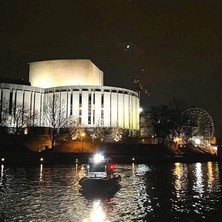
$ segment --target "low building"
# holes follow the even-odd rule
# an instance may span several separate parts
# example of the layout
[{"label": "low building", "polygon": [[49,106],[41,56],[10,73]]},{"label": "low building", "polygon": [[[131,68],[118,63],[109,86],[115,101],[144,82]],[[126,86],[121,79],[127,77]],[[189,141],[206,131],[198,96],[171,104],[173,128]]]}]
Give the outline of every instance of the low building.
[{"label": "low building", "polygon": [[[18,122],[18,116],[22,111],[22,116],[20,121],[24,121],[24,115],[30,115],[29,125],[39,127],[51,127],[46,119],[47,111],[44,107],[49,106],[51,102],[55,103],[55,97],[59,102],[59,107],[56,108],[64,118],[72,118],[76,120],[76,124],[80,127],[89,128],[101,127],[112,128],[117,127],[128,131],[131,135],[139,130],[139,101],[138,94],[134,91],[122,88],[107,86],[103,86],[103,72],[98,68],[89,60],[53,60],[49,61],[43,61],[30,63],[29,76],[30,85],[26,84],[0,83],[0,111],[1,125],[6,125],[11,128],[15,127]],[[21,127],[27,127],[26,123]]]}]

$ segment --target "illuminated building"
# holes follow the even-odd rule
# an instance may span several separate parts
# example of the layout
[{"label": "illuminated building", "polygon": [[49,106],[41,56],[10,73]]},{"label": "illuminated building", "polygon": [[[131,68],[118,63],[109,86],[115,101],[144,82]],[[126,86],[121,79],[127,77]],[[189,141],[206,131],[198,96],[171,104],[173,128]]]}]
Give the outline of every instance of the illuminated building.
[{"label": "illuminated building", "polygon": [[24,109],[29,110],[31,116],[37,114],[38,118],[33,118],[33,125],[37,126],[46,127],[48,126],[45,120],[44,106],[47,106],[54,94],[61,101],[60,106],[65,106],[65,111],[61,114],[68,118],[71,116],[77,120],[80,127],[90,128],[91,127],[117,127],[131,131],[139,130],[139,99],[137,93],[128,89],[106,86],[103,85],[103,72],[98,68],[89,60],[53,60],[49,61],[43,61],[30,63],[29,76],[30,85],[4,83],[0,83],[1,114],[3,105],[5,104],[9,107],[8,112],[11,126],[13,127],[13,120],[16,115],[16,107],[20,106]]}]

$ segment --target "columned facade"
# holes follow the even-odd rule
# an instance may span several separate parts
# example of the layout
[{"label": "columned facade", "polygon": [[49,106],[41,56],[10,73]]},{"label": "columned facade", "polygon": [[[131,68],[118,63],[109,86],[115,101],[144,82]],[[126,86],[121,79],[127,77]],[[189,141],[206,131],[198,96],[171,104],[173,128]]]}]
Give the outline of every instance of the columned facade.
[{"label": "columned facade", "polygon": [[[53,97],[59,100],[60,110],[63,110],[61,114],[66,118],[72,117],[76,120],[79,126],[88,128],[91,127],[117,127],[129,130],[139,130],[139,100],[138,95],[136,92],[126,89],[114,87],[103,86],[103,73],[93,64],[88,60],[77,60],[81,61],[80,66],[77,62],[80,71],[84,63],[84,69],[87,74],[90,69],[90,75],[86,75],[89,80],[85,81],[83,85],[77,85],[59,86],[47,88],[40,88],[41,81],[39,80],[43,71],[51,72],[49,76],[52,78],[53,74],[53,67],[50,61],[50,69],[44,66],[46,62],[41,62],[43,63],[38,75],[38,67],[42,65],[40,64],[32,66],[33,77],[30,73],[30,75],[33,83],[38,82],[38,87],[25,85],[1,83],[0,86],[0,100],[1,108],[0,113],[2,117],[3,109],[7,108],[10,124],[13,128],[13,118],[16,114],[16,107],[22,107],[23,110],[30,112],[30,116],[33,116],[32,124],[36,126],[43,126],[48,127],[47,122],[44,120],[45,112],[44,106],[48,106]],[[67,63],[70,66],[68,70],[71,74],[70,70],[75,69],[69,64],[74,64],[76,67],[76,62],[68,62],[65,60],[65,66]],[[98,84],[90,85],[93,81],[92,77],[98,77],[97,79]],[[63,60],[56,60],[53,64],[59,62],[59,66],[60,68]],[[50,79],[47,77],[47,84],[50,85]],[[56,74],[57,76],[59,71],[56,66]],[[56,79],[53,80],[53,85],[56,85]],[[62,80],[61,75],[58,79]],[[62,72],[66,72],[65,68]],[[39,79],[35,80],[36,76]],[[67,80],[62,81],[67,83]],[[75,79],[77,76],[75,72]]]}]

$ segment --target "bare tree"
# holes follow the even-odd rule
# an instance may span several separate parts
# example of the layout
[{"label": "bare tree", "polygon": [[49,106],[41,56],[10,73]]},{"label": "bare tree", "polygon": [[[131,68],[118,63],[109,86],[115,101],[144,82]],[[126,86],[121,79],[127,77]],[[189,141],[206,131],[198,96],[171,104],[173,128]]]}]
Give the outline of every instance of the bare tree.
[{"label": "bare tree", "polygon": [[0,127],[8,127],[9,125],[10,116],[9,113],[9,104],[4,98],[1,102],[0,111]]},{"label": "bare tree", "polygon": [[33,114],[32,114],[30,109],[25,108],[23,105],[17,104],[16,107],[11,107],[10,108],[9,103],[7,100],[3,99],[1,102],[1,111],[0,126],[8,129],[7,131],[11,133],[18,134],[22,133],[23,132],[23,128],[27,127],[34,126],[35,120],[36,119],[38,115],[37,113]]},{"label": "bare tree", "polygon": [[90,136],[93,141],[98,140],[102,142],[104,139],[105,138],[104,133],[104,129],[102,127],[96,126],[98,127],[93,128],[90,133]]},{"label": "bare tree", "polygon": [[51,141],[51,145],[52,149],[54,147],[56,142],[61,142],[73,139],[78,133],[78,123],[76,119],[72,116],[67,117],[66,114],[67,111],[65,102],[60,100],[60,96],[53,94],[51,98],[50,98],[43,108],[44,110],[44,117],[45,125],[46,125],[51,128],[49,131],[49,136]]},{"label": "bare tree", "polygon": [[172,118],[172,111],[168,106],[162,105],[163,106],[151,107],[150,115],[151,121],[151,122],[153,126],[154,135],[158,138],[158,142],[159,144],[163,144],[165,141],[169,139],[170,135],[172,132],[173,127]]},{"label": "bare tree", "polygon": [[123,130],[121,128],[117,127],[116,127],[112,129],[112,137],[115,142],[118,142],[122,140],[123,134]]}]

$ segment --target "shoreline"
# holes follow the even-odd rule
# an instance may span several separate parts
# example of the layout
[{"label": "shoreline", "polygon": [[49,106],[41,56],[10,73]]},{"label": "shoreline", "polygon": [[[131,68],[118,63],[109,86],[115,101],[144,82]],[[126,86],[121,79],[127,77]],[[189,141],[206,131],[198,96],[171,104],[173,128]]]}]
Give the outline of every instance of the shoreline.
[{"label": "shoreline", "polygon": [[[0,163],[6,165],[37,165],[42,164],[46,165],[63,164],[74,164],[78,163],[81,164],[85,164],[88,162],[88,158],[93,154],[91,153],[59,153],[53,152],[47,151],[49,152],[41,152],[37,153],[31,152],[0,152]],[[219,157],[212,155],[189,154],[185,155],[139,155],[135,154],[133,155],[121,154],[115,155],[117,154],[110,154],[106,156],[110,156],[115,164],[131,164],[133,163],[138,164],[143,163],[147,164],[151,163],[155,163],[159,164],[164,163],[173,163],[177,162],[186,163],[205,162],[212,161],[222,161]],[[4,161],[1,159],[4,158]]]}]

